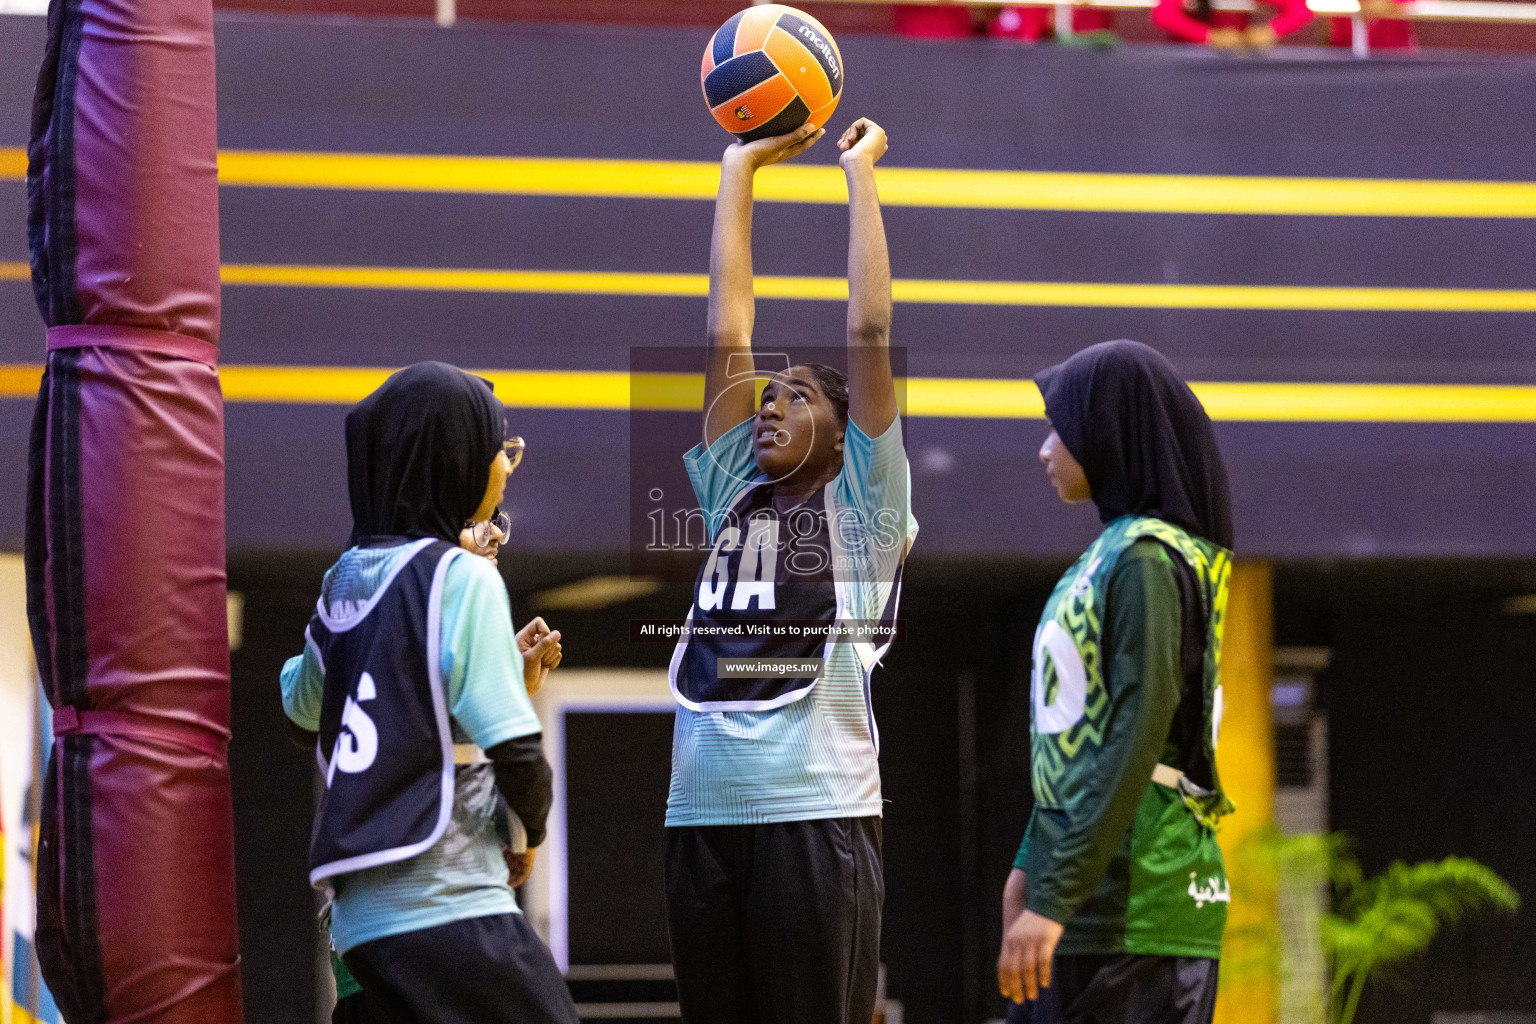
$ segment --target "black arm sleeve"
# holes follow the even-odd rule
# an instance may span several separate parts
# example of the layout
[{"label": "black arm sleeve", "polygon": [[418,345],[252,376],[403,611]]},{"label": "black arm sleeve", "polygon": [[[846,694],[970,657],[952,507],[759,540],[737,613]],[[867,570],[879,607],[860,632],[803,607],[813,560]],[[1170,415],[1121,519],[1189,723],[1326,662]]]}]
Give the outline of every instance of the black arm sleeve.
[{"label": "black arm sleeve", "polygon": [[543,754],[541,732],[502,742],[484,751],[491,761],[498,788],[510,809],[518,816],[526,831],[529,847],[536,847],[545,840],[547,817],[553,800],[552,771]]},{"label": "black arm sleeve", "polygon": [[292,743],[301,749],[313,754],[317,740],[317,733],[307,730],[295,723],[284,715],[288,736]]},{"label": "black arm sleeve", "polygon": [[1173,555],[1170,559],[1174,569],[1180,597],[1181,635],[1180,661],[1182,677],[1181,694],[1162,762],[1185,772],[1195,784],[1207,789],[1214,785],[1214,774],[1206,756],[1204,737],[1206,727],[1204,691],[1207,616],[1193,568],[1179,556]]}]

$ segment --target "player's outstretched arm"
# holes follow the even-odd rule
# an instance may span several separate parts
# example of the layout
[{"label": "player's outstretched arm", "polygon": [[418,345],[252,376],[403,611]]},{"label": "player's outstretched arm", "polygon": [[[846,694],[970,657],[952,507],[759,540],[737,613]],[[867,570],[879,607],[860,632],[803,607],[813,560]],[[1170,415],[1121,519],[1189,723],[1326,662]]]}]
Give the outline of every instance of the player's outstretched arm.
[{"label": "player's outstretched arm", "polygon": [[754,175],[759,168],[791,158],[807,150],[824,132],[807,123],[791,134],[731,145],[723,156],[711,246],[708,331],[711,348],[707,364],[704,404],[706,445],[753,414],[755,394],[751,388],[727,389],[730,377],[752,372],[751,339],[754,321],[754,307],[751,232]]},{"label": "player's outstretched arm", "polygon": [[886,132],[868,118],[860,118],[843,134],[838,143],[849,192],[850,234],[848,265],[849,299],[847,320],[850,417],[869,437],[878,437],[890,427],[898,412],[889,357],[889,342],[892,314],[891,281],[888,250],[873,168],[887,150]]}]

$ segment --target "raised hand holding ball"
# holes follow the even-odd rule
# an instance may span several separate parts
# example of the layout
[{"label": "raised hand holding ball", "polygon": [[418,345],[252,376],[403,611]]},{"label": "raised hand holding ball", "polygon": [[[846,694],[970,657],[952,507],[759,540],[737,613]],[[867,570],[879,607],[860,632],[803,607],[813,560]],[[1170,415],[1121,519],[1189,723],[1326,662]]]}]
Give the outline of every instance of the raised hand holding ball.
[{"label": "raised hand holding ball", "polygon": [[825,130],[807,123],[785,135],[769,137],[747,142],[736,142],[726,150],[726,160],[742,160],[754,170],[792,159],[807,150],[825,134]]}]

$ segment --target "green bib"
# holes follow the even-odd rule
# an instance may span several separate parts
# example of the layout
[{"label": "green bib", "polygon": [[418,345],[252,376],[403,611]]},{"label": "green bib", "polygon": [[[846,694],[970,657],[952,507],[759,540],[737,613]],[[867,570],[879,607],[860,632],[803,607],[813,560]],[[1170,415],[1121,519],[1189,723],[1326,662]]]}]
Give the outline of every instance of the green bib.
[{"label": "green bib", "polygon": [[1221,648],[1231,566],[1231,553],[1156,517],[1123,516],[1109,523],[1095,542],[1061,578],[1047,603],[1034,642],[1031,733],[1032,785],[1038,807],[1070,811],[1087,788],[1094,784],[1096,764],[1105,734],[1110,700],[1103,675],[1102,628],[1107,606],[1107,583],[1122,553],[1142,537],[1156,539],[1178,555],[1194,572],[1206,620],[1203,702],[1205,760],[1210,767],[1210,788],[1187,785],[1179,790],[1184,802],[1202,824],[1214,828],[1218,820],[1234,808],[1222,792],[1215,766],[1222,702],[1220,679]]},{"label": "green bib", "polygon": [[1201,786],[1186,777],[1176,789],[1147,780],[1130,833],[1117,843],[1120,851],[1092,894],[1068,923],[1057,951],[1063,955],[1140,954],[1219,957],[1230,891],[1214,830],[1218,819],[1232,810],[1216,776],[1215,761],[1221,713],[1220,656],[1231,563],[1231,553],[1158,519],[1128,516],[1115,520],[1059,582],[1045,608],[1035,639],[1032,684],[1032,779],[1037,808],[1021,853],[1028,873],[1047,872],[1061,832],[1093,787],[1104,785],[1099,768],[1112,705],[1105,678],[1102,628],[1108,609],[1108,584],[1123,553],[1141,538],[1154,538],[1193,570],[1205,622],[1202,750],[1197,773]]}]

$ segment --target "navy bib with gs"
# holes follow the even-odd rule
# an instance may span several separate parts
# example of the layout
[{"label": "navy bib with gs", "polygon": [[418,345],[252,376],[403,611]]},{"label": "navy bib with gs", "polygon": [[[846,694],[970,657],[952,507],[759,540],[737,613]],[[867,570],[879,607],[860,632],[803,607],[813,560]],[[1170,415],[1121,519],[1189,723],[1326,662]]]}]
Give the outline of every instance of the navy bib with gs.
[{"label": "navy bib with gs", "polygon": [[[765,481],[749,488],[731,509],[697,578],[684,632],[674,652],[668,675],[674,696],[681,705],[693,711],[763,711],[783,707],[811,693],[817,678],[720,678],[719,659],[826,659],[836,641],[825,628],[849,619],[847,589],[840,567],[849,559],[838,530],[828,526],[839,522],[833,481],[794,509],[781,513],[772,506],[773,486]],[[793,623],[823,627],[806,630],[798,637],[769,636],[722,639],[708,635],[709,626],[730,624],[747,633],[754,624]],[[870,668],[884,648],[859,644],[871,648]]]},{"label": "navy bib with gs", "polygon": [[316,813],[310,852],[310,882],[316,886],[335,875],[408,859],[428,849],[442,836],[451,815],[454,795],[454,753],[446,691],[438,668],[443,577],[460,548],[431,538],[417,541],[371,598],[353,607],[328,607],[323,596],[305,634],[320,662],[324,683],[317,754],[327,783]]}]

